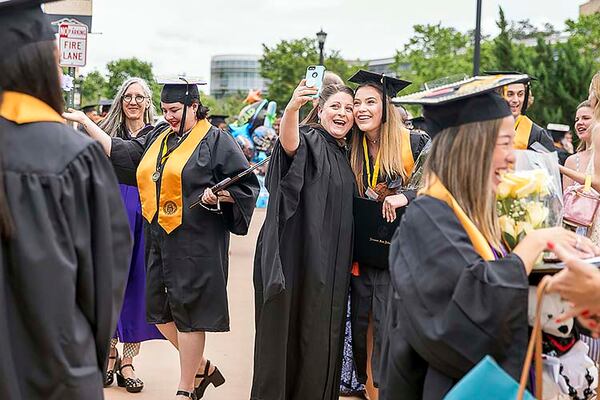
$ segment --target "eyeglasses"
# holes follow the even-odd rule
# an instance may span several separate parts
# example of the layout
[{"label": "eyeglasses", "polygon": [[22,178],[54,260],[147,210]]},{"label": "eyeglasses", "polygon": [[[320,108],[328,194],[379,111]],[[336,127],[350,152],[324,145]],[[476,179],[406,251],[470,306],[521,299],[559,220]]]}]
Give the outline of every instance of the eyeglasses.
[{"label": "eyeglasses", "polygon": [[131,103],[133,99],[135,102],[139,104],[143,102],[147,97],[140,95],[133,96],[128,94],[129,95],[124,95],[122,98],[123,101],[127,103]]}]

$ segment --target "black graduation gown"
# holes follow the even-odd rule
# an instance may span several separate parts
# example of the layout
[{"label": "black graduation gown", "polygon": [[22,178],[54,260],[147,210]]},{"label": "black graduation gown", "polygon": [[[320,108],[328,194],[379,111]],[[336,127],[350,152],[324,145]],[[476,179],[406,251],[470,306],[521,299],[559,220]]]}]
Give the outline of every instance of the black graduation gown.
[{"label": "black graduation gown", "polygon": [[[174,321],[180,332],[201,331],[220,332],[229,330],[229,319],[227,294],[229,234],[246,235],[259,191],[259,185],[256,176],[252,174],[227,189],[235,200],[235,204],[221,204],[222,214],[214,213],[199,206],[189,209],[190,205],[198,200],[206,188],[214,185],[225,178],[234,176],[250,166],[236,142],[230,135],[212,126],[183,167],[182,176],[183,214],[182,224],[169,234],[158,224],[156,215],[151,224],[144,220],[146,245],[146,291],[147,321],[155,325]],[[145,151],[167,127],[167,123],[161,123],[149,134],[129,140],[112,138],[111,160],[122,183],[136,184],[135,173]],[[168,149],[177,144],[176,135],[171,135],[167,143]]]},{"label": "black graduation gown", "polygon": [[[360,276],[351,276],[351,320],[353,344],[353,355],[358,381],[364,384],[367,380],[367,333],[370,314],[373,322],[373,338],[372,369],[374,385],[378,386],[380,373],[379,368],[380,364],[381,346],[383,331],[383,324],[387,307],[390,283],[389,272],[384,266],[377,266],[365,264],[360,264]],[[412,131],[410,138],[414,162],[430,140],[428,135]],[[410,202],[414,200],[417,192],[413,190],[401,190]],[[367,183],[367,176],[365,168],[363,181]],[[384,176],[381,181],[385,181]],[[356,229],[361,229],[357,225]]]},{"label": "black graduation gown", "polygon": [[531,145],[535,142],[538,142],[551,152],[556,151],[553,141],[552,136],[544,129],[540,126],[534,122],[530,134],[528,144],[528,148],[531,149]]},{"label": "black graduation gown", "polygon": [[114,333],[122,302],[128,272],[131,247],[130,231],[114,172],[99,144],[59,122],[38,122],[19,125],[0,118],[1,143],[7,199],[16,230],[10,240],[3,240],[0,261],[0,398],[14,400],[54,400],[103,399],[103,373],[108,354],[110,339]]},{"label": "black graduation gown", "polygon": [[338,398],[346,303],[351,268],[353,227],[352,204],[355,191],[355,181],[344,149],[338,145],[337,141],[322,129],[303,126],[300,130],[300,145],[294,157],[289,159],[278,142],[275,147],[268,171],[266,184],[270,194],[266,218],[257,243],[254,271],[256,332],[253,382],[251,396],[252,400],[329,400]]},{"label": "black graduation gown", "polygon": [[442,399],[455,383],[459,380],[486,355],[491,355],[508,374],[519,380],[528,340],[527,300],[528,294],[528,281],[523,263],[518,256],[512,254],[495,261],[484,261],[475,251],[465,231],[450,207],[443,201],[427,196],[421,196],[409,206],[393,239],[390,252],[390,270],[393,292],[390,297],[383,348],[380,399],[427,400]]}]

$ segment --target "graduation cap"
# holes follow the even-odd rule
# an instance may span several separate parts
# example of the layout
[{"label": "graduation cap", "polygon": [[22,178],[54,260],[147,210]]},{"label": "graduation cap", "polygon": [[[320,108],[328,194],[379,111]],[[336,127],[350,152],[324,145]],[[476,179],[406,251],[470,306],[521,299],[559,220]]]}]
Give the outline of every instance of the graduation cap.
[{"label": "graduation cap", "polygon": [[85,113],[88,113],[93,111],[97,111],[98,104],[88,104],[86,105],[81,107],[81,111]]},{"label": "graduation cap", "polygon": [[101,109],[102,112],[108,112],[114,101],[113,99],[104,99],[99,101],[99,105]]},{"label": "graduation cap", "polygon": [[554,141],[558,141],[562,139],[570,129],[569,125],[552,123],[547,124],[547,129],[550,133],[553,138]]},{"label": "graduation cap", "polygon": [[40,4],[56,0],[0,0],[0,52],[3,56],[11,54],[15,51],[24,46],[32,43],[55,40],[55,34],[47,17],[43,12]]},{"label": "graduation cap", "polygon": [[423,116],[419,116],[408,120],[407,123],[411,125],[413,129],[421,130],[422,131],[427,132],[427,127],[425,118]]},{"label": "graduation cap", "polygon": [[168,103],[174,103],[178,102],[184,104],[183,112],[180,125],[180,129],[179,136],[183,135],[184,126],[187,113],[187,108],[192,104],[193,100],[199,100],[199,94],[198,85],[204,85],[207,83],[200,79],[193,77],[185,77],[181,76],[174,78],[163,78],[158,80],[158,83],[164,85],[161,92],[161,102]]},{"label": "graduation cap", "polygon": [[427,133],[432,137],[447,128],[469,123],[485,121],[503,118],[512,115],[507,103],[496,91],[500,87],[514,83],[520,83],[528,75],[491,75],[489,76],[477,76],[431,89],[396,98],[394,101],[404,104],[418,104],[423,106],[423,116],[427,123]]},{"label": "graduation cap", "polygon": [[[413,82],[407,81],[383,74],[373,72],[364,70],[360,70],[349,78],[349,81],[355,83],[359,84],[359,88],[367,84],[373,84],[380,88],[385,96],[392,98],[400,91],[411,84]],[[383,102],[382,123],[387,122],[387,110],[385,106],[386,102],[384,97]]]},{"label": "graduation cap", "polygon": [[226,118],[230,117],[228,116],[230,115],[209,115],[208,118],[209,122],[214,126],[217,127],[222,123],[226,123]]},{"label": "graduation cap", "polygon": [[[484,75],[519,75],[523,77],[520,81],[510,83],[523,83],[525,87],[525,93],[523,102],[521,110],[521,114],[525,114],[528,107],[529,99],[530,95],[531,81],[538,80],[534,77],[517,71],[484,71]],[[503,88],[503,97],[506,97],[506,85]]]}]

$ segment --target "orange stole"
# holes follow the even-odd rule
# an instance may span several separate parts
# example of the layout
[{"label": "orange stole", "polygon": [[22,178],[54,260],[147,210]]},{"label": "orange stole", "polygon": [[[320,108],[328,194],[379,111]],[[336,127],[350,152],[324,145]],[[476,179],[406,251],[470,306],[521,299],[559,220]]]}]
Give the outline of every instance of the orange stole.
[{"label": "orange stole", "polygon": [[402,159],[404,168],[407,175],[408,180],[413,171],[415,161],[413,156],[410,139],[410,132],[407,128],[402,128],[401,131],[402,147],[401,152],[402,150]]},{"label": "orange stole", "polygon": [[476,252],[485,260],[489,261],[496,260],[488,242],[483,235],[465,213],[452,195],[439,180],[437,177],[432,177],[427,188],[421,191],[420,194],[424,194],[446,202],[453,211],[466,232]]},{"label": "orange stole", "polygon": [[35,97],[19,92],[7,91],[2,94],[2,102],[0,105],[0,116],[17,124],[23,124],[37,122],[57,122],[64,123],[64,119],[53,109],[49,105]]},{"label": "orange stole", "polygon": [[514,127],[516,132],[514,143],[514,149],[521,150],[525,150],[528,148],[528,144],[533,123],[526,115],[521,115],[516,118]]},{"label": "orange stole", "polygon": [[142,215],[150,224],[158,210],[158,223],[168,234],[181,225],[183,213],[183,202],[181,176],[184,166],[212,126],[207,120],[199,120],[196,125],[183,141],[169,156],[164,164],[160,178],[160,193],[157,201],[156,194],[156,182],[152,181],[152,176],[156,169],[156,165],[164,138],[174,132],[169,128],[161,133],[148,149],[137,168],[136,175],[142,209]]}]

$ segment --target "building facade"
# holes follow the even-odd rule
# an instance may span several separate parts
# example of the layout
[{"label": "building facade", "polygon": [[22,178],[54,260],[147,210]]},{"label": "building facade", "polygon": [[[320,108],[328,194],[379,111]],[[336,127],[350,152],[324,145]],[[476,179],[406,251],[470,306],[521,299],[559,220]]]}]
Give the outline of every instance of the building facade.
[{"label": "building facade", "polygon": [[589,15],[600,12],[600,0],[591,0],[579,6],[579,11],[580,15]]},{"label": "building facade", "polygon": [[250,90],[259,90],[266,91],[267,86],[265,81],[260,75],[260,66],[259,64],[260,56],[256,55],[243,55],[233,54],[231,55],[221,55],[213,56],[211,60],[210,94],[217,98],[221,98],[228,95],[239,93],[245,94]]}]

